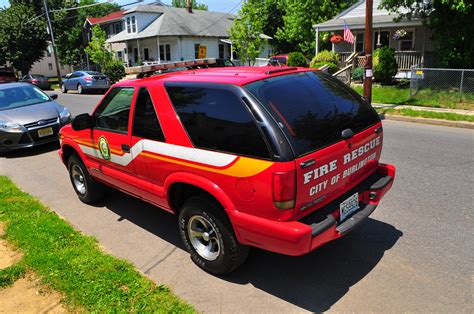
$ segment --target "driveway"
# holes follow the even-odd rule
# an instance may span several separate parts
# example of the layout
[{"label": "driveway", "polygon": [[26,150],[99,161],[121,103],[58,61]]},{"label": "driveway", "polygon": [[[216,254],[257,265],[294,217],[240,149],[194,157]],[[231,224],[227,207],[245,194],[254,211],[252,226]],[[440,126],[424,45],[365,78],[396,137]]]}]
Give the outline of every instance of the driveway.
[{"label": "driveway", "polygon": [[[474,312],[473,299],[473,270],[474,250],[473,246],[474,174],[474,131],[470,130],[385,121],[385,143],[382,160],[396,165],[398,169],[397,178],[392,190],[367,222],[348,236],[301,257],[290,257],[253,249],[247,263],[229,276],[218,278],[205,273],[192,263],[180,241],[175,217],[150,205],[116,191],[109,191],[107,199],[95,206],[84,205],[77,198],[69,181],[66,169],[61,163],[54,145],[14,154],[0,160],[0,173],[10,176],[22,189],[36,196],[81,231],[97,238],[103,247],[112,254],[127,259],[154,281],[168,286],[179,296],[203,312],[319,312],[323,311],[392,312]],[[75,114],[90,111],[101,95],[60,95],[59,101]]]}]

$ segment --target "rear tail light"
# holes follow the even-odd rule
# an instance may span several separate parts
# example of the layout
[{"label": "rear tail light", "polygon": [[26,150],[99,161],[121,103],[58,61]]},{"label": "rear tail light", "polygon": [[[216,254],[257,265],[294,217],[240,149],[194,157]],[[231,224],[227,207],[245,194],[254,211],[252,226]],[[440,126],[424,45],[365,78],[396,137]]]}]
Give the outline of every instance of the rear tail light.
[{"label": "rear tail light", "polygon": [[91,77],[85,77],[84,79],[87,81],[91,81],[94,79]]},{"label": "rear tail light", "polygon": [[279,172],[273,173],[273,180],[272,184],[273,192],[273,200],[276,207],[280,209],[292,209],[295,205],[296,188],[295,175],[295,171],[288,172]]},{"label": "rear tail light", "polygon": [[38,83],[38,80],[36,79],[34,79],[31,81],[34,85],[34,83]]}]

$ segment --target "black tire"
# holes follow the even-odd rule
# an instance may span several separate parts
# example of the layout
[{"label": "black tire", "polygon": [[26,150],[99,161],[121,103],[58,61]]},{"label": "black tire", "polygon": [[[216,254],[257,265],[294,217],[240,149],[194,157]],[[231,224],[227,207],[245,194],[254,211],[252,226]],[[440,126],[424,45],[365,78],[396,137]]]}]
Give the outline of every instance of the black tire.
[{"label": "black tire", "polygon": [[83,94],[85,93],[84,89],[81,84],[78,84],[77,87],[77,91],[79,94]]},{"label": "black tire", "polygon": [[[68,162],[68,166],[69,176],[74,189],[79,199],[83,202],[87,204],[92,204],[104,198],[105,192],[105,188],[103,184],[95,180],[91,177],[82,161],[76,156],[74,155],[69,158]],[[82,182],[84,186],[84,189],[79,188],[77,182],[74,180],[79,180],[77,177],[77,171],[82,177]]]},{"label": "black tire", "polygon": [[[204,270],[215,275],[223,275],[231,272],[243,263],[247,259],[249,251],[249,247],[239,243],[236,237],[230,222],[222,206],[215,201],[205,196],[193,196],[186,201],[182,207],[179,216],[179,229],[182,240],[194,263]],[[209,247],[213,241],[219,245],[219,252],[213,252],[218,256],[211,259],[205,258],[202,253],[198,252],[193,243],[196,243],[196,237],[193,237],[194,242],[191,241],[190,232],[190,227],[196,220],[202,219],[211,225],[216,238],[206,241],[202,238],[199,243],[204,247]],[[205,243],[210,244],[206,246]]]},{"label": "black tire", "polygon": [[68,91],[64,84],[65,83],[61,84],[61,92],[66,94]]}]

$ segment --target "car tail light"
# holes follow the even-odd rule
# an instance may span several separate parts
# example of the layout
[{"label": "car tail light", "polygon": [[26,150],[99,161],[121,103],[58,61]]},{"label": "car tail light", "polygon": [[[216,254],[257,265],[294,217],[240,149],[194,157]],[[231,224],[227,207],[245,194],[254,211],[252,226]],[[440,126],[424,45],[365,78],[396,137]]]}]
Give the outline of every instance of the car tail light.
[{"label": "car tail light", "polygon": [[296,188],[295,175],[295,171],[291,171],[289,172],[277,172],[273,173],[273,180],[272,184],[273,192],[273,200],[276,207],[280,209],[289,209],[293,208],[295,204]]},{"label": "car tail light", "polygon": [[38,80],[36,79],[32,79],[32,81],[31,81],[33,84],[38,83]]},{"label": "car tail light", "polygon": [[84,79],[87,81],[92,81],[93,80],[92,77],[85,77]]}]

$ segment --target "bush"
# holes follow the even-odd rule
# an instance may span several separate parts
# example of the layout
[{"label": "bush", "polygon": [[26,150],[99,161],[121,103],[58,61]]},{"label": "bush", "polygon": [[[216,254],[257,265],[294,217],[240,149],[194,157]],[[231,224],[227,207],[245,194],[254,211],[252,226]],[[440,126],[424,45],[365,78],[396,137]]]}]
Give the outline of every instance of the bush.
[{"label": "bush", "polygon": [[314,58],[313,60],[310,67],[313,68],[320,68],[325,65],[328,65],[328,73],[332,74],[338,71],[339,68],[338,67],[336,64],[329,62],[320,62],[314,63]]},{"label": "bush", "polygon": [[110,80],[112,84],[117,82],[121,79],[126,75],[124,66],[123,65],[122,61],[121,61],[117,59],[113,59],[108,65],[103,68],[103,72]]},{"label": "bush", "polygon": [[364,72],[364,68],[360,67],[356,67],[352,73],[352,79],[355,81],[362,81],[363,79]]},{"label": "bush", "polygon": [[380,82],[383,84],[388,84],[392,83],[393,77],[397,74],[398,70],[398,66],[395,57],[395,50],[386,46],[381,48],[376,49],[374,53],[373,62],[374,76],[375,80]]},{"label": "bush", "polygon": [[301,52],[291,52],[288,56],[287,66],[292,66],[305,67],[307,64],[306,58],[304,56]]},{"label": "bush", "polygon": [[[324,50],[320,52],[312,59],[311,63],[325,62],[329,62],[335,64],[336,66],[339,62],[339,58],[338,54],[332,51]],[[311,67],[315,67],[313,66],[311,65]]]}]

